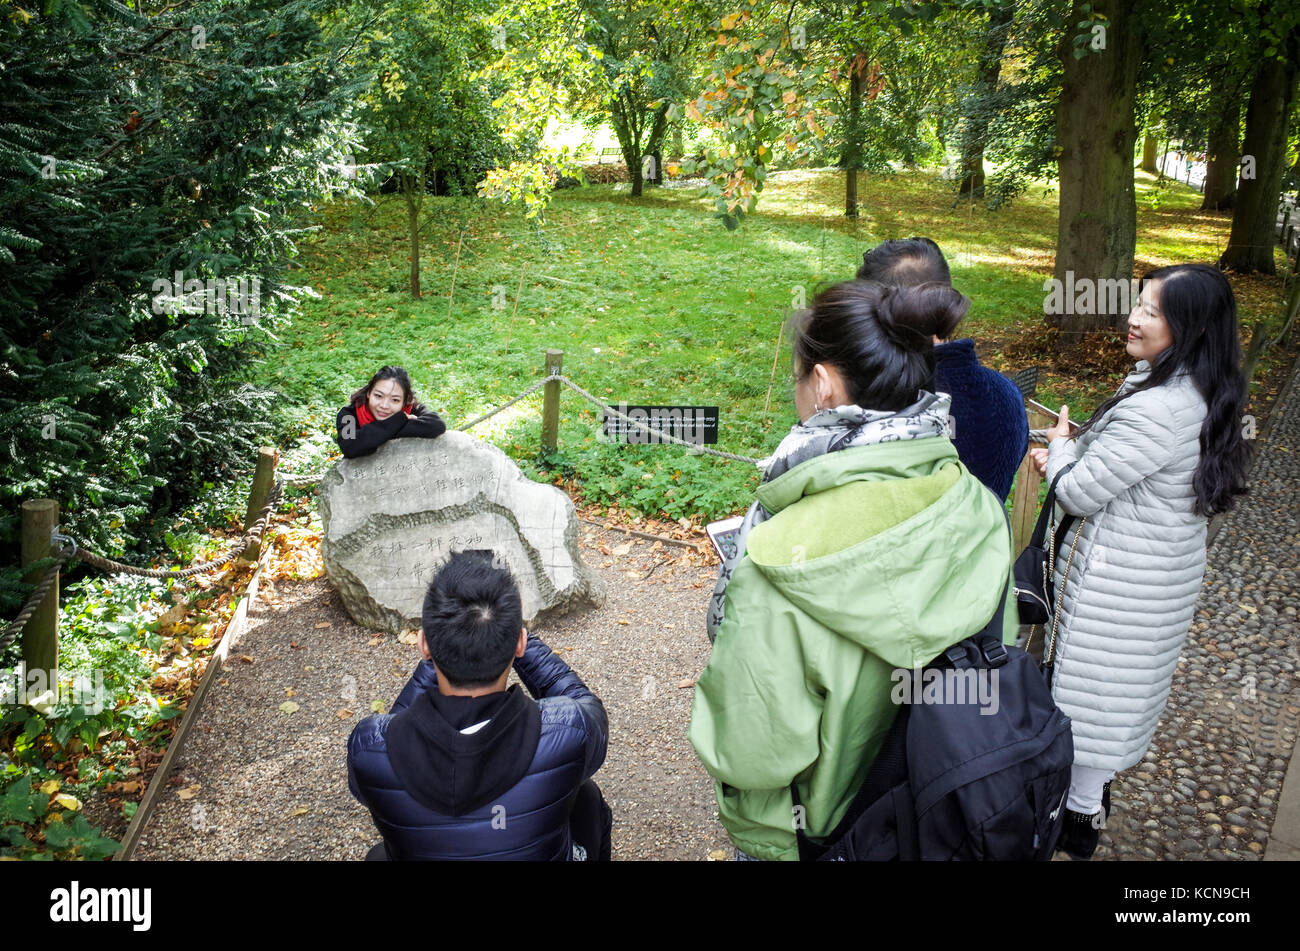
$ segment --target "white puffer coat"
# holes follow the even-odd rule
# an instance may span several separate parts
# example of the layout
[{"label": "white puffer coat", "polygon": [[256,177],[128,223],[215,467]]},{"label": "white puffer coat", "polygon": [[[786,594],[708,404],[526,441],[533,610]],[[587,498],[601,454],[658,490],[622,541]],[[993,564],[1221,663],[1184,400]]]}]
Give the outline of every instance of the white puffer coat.
[{"label": "white puffer coat", "polygon": [[[1053,439],[1045,472],[1050,483],[1069,463],[1076,463],[1057,485],[1057,509],[1085,518],[1064,590],[1055,652],[1054,697],[1061,709],[1072,718],[1076,765],[1119,771],[1139,762],[1150,744],[1168,697],[1173,673],[1192,619],[1205,568],[1206,517],[1194,514],[1193,476],[1200,458],[1199,433],[1208,409],[1188,376],[1179,374],[1165,384],[1134,394],[1116,405],[1080,439]],[[1054,580],[1058,597],[1077,519],[1064,535]],[[1141,361],[1119,391],[1128,392],[1150,375],[1149,363]]]}]

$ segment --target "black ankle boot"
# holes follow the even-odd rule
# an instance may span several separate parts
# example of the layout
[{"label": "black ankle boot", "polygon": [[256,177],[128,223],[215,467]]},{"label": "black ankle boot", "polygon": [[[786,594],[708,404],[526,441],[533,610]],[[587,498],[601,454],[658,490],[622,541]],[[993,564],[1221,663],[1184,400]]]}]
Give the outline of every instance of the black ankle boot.
[{"label": "black ankle boot", "polygon": [[1064,824],[1057,848],[1076,860],[1089,860],[1098,846],[1100,830],[1105,827],[1106,817],[1103,810],[1091,815],[1081,814],[1067,809]]}]

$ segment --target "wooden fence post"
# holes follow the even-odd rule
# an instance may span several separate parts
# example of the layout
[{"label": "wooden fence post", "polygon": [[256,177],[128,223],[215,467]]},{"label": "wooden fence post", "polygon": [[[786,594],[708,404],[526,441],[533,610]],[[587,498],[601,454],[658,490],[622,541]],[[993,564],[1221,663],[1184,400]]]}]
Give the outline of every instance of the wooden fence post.
[{"label": "wooden fence post", "polygon": [[[1027,453],[1016,475],[1011,518],[1014,542],[1013,558],[1017,556],[1029,542],[1038,513],[1038,496],[1042,480]],[[1056,422],[1056,417],[1049,417],[1037,410],[1027,407],[1029,425],[1031,429],[1048,428]],[[1030,448],[1036,448],[1031,442]]]},{"label": "wooden fence post", "polygon": [[[275,471],[279,458],[278,450],[271,447],[260,447],[258,455],[258,459],[244,524],[245,531],[249,530],[260,516],[275,480]],[[250,542],[240,557],[244,560],[255,562],[260,558],[260,542]]]},{"label": "wooden fence post", "polygon": [[[22,660],[27,674],[34,670],[44,671],[47,685],[57,691],[59,578],[57,576],[51,589],[24,626],[22,638]],[[22,522],[21,533],[21,559],[23,567],[52,555],[51,535],[58,525],[59,507],[57,501],[50,499],[37,499],[24,502],[21,507]],[[33,584],[39,581],[45,573],[44,569],[26,573],[23,580]]]},{"label": "wooden fence post", "polygon": [[[559,407],[561,384],[558,380],[546,384],[544,390],[544,402],[542,426],[542,453],[554,452],[557,448],[558,438]],[[549,348],[546,352],[545,364],[546,375],[560,374],[562,370],[562,351]]]}]

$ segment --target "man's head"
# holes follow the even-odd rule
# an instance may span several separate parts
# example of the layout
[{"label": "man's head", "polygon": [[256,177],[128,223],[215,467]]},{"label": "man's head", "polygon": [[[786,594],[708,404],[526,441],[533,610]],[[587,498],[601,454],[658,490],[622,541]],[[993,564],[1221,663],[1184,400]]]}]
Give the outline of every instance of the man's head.
[{"label": "man's head", "polygon": [[951,277],[947,263],[939,247],[933,240],[923,237],[914,237],[906,239],[895,239],[886,241],[866,253],[856,276],[861,280],[868,280],[895,287],[905,287],[934,282],[951,286]]},{"label": "man's head", "polygon": [[515,582],[508,571],[494,566],[490,552],[452,552],[449,560],[433,579],[427,591],[423,607],[421,650],[435,665],[442,681],[454,688],[471,689],[492,687],[505,677],[524,640],[521,601]]}]

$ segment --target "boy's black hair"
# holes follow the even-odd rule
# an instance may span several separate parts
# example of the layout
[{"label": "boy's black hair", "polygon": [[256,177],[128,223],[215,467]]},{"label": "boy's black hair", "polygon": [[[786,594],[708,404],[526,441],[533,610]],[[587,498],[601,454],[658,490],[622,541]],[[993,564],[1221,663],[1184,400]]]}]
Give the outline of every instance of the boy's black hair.
[{"label": "boy's black hair", "polygon": [[863,262],[856,275],[859,280],[869,280],[895,287],[913,286],[928,283],[951,284],[951,276],[946,260],[939,247],[932,239],[925,237],[913,237],[906,239],[892,239],[884,242],[864,254]]},{"label": "boy's black hair", "polygon": [[508,571],[494,566],[491,553],[479,551],[456,551],[434,577],[426,593],[422,615],[422,628],[433,661],[450,686],[461,688],[491,686],[510,666],[514,658],[523,622],[521,600],[516,584]]}]

